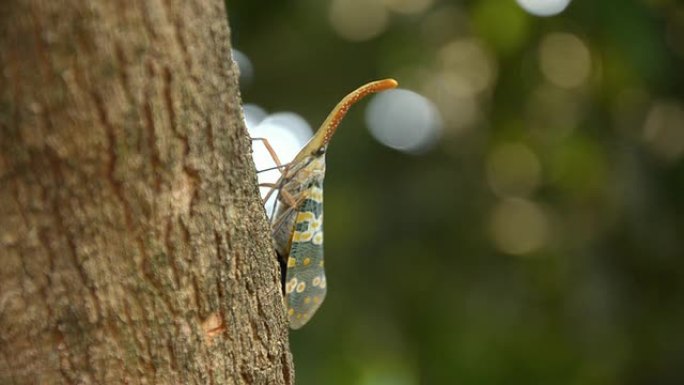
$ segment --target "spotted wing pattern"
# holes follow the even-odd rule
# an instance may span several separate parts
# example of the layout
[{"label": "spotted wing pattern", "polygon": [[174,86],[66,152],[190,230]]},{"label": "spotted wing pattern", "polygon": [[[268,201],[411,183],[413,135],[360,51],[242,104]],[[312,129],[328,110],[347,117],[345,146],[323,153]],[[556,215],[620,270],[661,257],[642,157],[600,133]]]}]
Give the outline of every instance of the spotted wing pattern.
[{"label": "spotted wing pattern", "polygon": [[289,255],[287,259],[287,270],[285,280],[285,292],[287,304],[287,312],[291,329],[298,329],[308,322],[324,300],[327,286],[324,269],[323,248],[323,192],[322,188],[323,178],[317,178],[311,181],[311,187],[304,191],[301,203],[297,207]]}]

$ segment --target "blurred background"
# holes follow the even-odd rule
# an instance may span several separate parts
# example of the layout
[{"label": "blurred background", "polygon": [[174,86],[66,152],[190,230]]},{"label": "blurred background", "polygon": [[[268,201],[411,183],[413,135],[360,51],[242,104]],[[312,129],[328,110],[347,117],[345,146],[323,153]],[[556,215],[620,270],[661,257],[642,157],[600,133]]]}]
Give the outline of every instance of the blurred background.
[{"label": "blurred background", "polygon": [[[684,384],[684,3],[676,0],[297,0],[234,0],[227,3],[248,126],[252,136],[268,136],[285,162],[294,155],[342,96],[367,81],[389,77],[397,79],[401,88],[373,96],[351,109],[328,149],[325,187],[325,244],[328,297],[308,326],[290,333],[298,384],[410,385],[417,384]],[[257,169],[273,164],[255,143]]]}]

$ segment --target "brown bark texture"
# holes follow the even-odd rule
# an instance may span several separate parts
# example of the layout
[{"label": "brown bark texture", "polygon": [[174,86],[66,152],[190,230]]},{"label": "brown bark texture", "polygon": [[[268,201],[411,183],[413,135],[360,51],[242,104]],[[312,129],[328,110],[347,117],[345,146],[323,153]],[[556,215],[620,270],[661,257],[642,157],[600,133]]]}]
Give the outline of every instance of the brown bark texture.
[{"label": "brown bark texture", "polygon": [[226,10],[221,0],[86,1],[82,0],[3,0],[0,4],[0,258],[0,384],[292,384],[293,374],[277,264],[257,187],[248,138],[242,119],[235,66],[231,58]]}]

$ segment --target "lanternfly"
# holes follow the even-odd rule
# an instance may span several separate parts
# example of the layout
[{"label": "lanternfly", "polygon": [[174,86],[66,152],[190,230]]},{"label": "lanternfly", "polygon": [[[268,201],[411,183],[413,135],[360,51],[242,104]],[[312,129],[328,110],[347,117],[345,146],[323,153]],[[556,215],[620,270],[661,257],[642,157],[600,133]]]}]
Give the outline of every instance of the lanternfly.
[{"label": "lanternfly", "polygon": [[[325,155],[328,144],[342,119],[352,105],[367,95],[396,87],[398,83],[391,78],[368,83],[360,87],[343,98],[331,112],[311,140],[301,149],[292,162],[282,167],[282,175],[275,184],[267,185],[273,188],[265,198],[266,202],[274,191],[277,191],[277,209],[271,223],[274,242],[284,273],[284,286],[289,324],[292,329],[298,329],[308,322],[325,298],[327,285],[324,269],[323,246],[323,183],[325,171]],[[275,154],[266,143],[272,155]]]}]

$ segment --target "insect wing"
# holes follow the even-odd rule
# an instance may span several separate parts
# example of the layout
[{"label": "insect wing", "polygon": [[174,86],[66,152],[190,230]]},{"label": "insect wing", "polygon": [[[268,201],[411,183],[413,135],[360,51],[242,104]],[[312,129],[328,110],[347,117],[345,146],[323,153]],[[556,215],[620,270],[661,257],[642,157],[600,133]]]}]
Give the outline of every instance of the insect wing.
[{"label": "insect wing", "polygon": [[323,210],[322,179],[313,181],[311,186],[305,193],[305,197],[297,209],[288,260],[285,284],[289,323],[292,329],[298,329],[308,322],[325,298],[327,284],[324,270],[323,247]]}]

